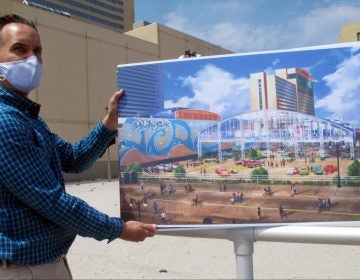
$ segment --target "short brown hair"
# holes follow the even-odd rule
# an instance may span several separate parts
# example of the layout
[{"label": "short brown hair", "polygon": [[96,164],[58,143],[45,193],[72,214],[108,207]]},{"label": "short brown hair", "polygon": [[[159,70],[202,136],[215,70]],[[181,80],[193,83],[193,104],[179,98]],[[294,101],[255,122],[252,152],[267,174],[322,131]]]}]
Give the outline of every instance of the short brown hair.
[{"label": "short brown hair", "polygon": [[27,19],[18,15],[14,14],[8,14],[10,15],[1,16],[0,19],[0,31],[2,30],[5,25],[12,23],[20,23],[28,25],[35,29],[37,32],[37,29],[33,21]]}]

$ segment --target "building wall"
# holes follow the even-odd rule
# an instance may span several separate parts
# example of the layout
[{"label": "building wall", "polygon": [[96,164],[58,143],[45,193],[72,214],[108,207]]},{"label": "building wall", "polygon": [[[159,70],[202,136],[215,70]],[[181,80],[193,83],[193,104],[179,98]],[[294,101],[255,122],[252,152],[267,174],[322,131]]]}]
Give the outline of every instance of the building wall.
[{"label": "building wall", "polygon": [[159,49],[160,59],[172,59],[177,58],[184,54],[184,51],[190,49],[191,51],[205,56],[210,55],[227,54],[231,53],[230,51],[225,49],[220,46],[214,45],[198,38],[189,35],[156,23],[150,23],[152,24],[147,24],[125,33],[125,34],[153,43],[157,45]]},{"label": "building wall", "polygon": [[271,74],[267,74],[264,72],[257,73],[252,73],[250,76],[250,95],[251,111],[256,111],[268,109],[276,109],[277,107],[276,81],[275,76]]},{"label": "building wall", "polygon": [[135,0],[125,0],[123,1],[124,13],[124,32],[126,32],[132,29],[133,28],[133,24],[135,20],[134,1]]},{"label": "building wall", "polygon": [[[299,112],[311,115],[315,115],[314,101],[313,86],[313,79],[309,72],[303,69],[295,68],[286,68],[284,73],[282,77],[288,81],[292,82],[296,86],[297,106],[297,112]],[[278,74],[278,72],[275,73]]]},{"label": "building wall", "polygon": [[120,108],[122,117],[126,116],[151,115],[156,112],[164,110],[163,103],[164,105],[164,95],[161,80],[162,82],[161,65],[159,64],[155,64],[151,65],[135,65],[131,67],[118,67],[117,74],[118,83],[129,94],[126,94],[123,100],[126,101],[126,108]]},{"label": "building wall", "polygon": [[276,107],[268,109],[275,109],[293,111],[297,111],[296,87],[294,84],[288,81],[287,80],[277,76],[275,76],[276,92]]},{"label": "building wall", "polygon": [[[100,121],[104,115],[108,100],[117,87],[116,80],[116,66],[121,64],[150,61],[171,58],[175,58],[188,47],[197,46],[191,49],[205,55],[230,52],[219,47],[186,35],[176,31],[171,32],[172,29],[166,28],[166,38],[160,40],[162,44],[153,43],[135,36],[119,33],[106,28],[25,5],[16,0],[1,0],[0,15],[15,13],[30,19],[35,22],[39,31],[43,47],[44,74],[41,87],[32,94],[31,98],[42,105],[40,114],[48,124],[52,131],[61,135],[65,140],[73,142],[79,139]],[[117,145],[113,145],[110,149],[110,156],[106,153],[89,171],[75,176],[70,175],[66,176],[67,180],[91,179],[108,176],[107,167],[111,164],[113,177],[117,177],[118,167],[118,152]],[[159,32],[151,37],[162,38],[161,25],[148,32]],[[181,42],[181,38],[187,38],[180,47],[172,45]]]},{"label": "building wall", "polygon": [[346,42],[360,41],[360,21],[358,22],[354,22],[343,26],[339,37],[339,42],[343,43]]},{"label": "building wall", "polygon": [[[311,115],[314,115],[314,98],[312,88],[312,77],[304,70],[293,68],[287,68],[285,69],[276,69],[275,74],[267,74],[263,72],[257,73],[252,73],[250,76],[250,87],[251,111],[257,111],[263,109],[273,109],[295,111]],[[262,99],[260,102],[260,96]]]},{"label": "building wall", "polygon": [[131,29],[134,18],[134,4],[133,0],[125,0],[127,1],[120,0],[115,2],[104,0],[90,0],[86,1],[80,0],[63,1],[53,0],[26,0],[27,5],[34,6],[43,9],[52,9],[53,12],[58,13],[67,13],[67,15],[80,20],[112,29],[116,31],[123,32]]},{"label": "building wall", "polygon": [[276,109],[277,107],[277,101],[276,82],[276,76],[272,74],[265,74],[265,78],[264,81],[265,81],[264,85],[263,85],[266,98],[265,97],[266,103],[266,109]]},{"label": "building wall", "polygon": [[134,23],[134,29],[130,30],[131,31],[126,32],[127,35],[146,41],[156,44],[158,44],[159,40],[158,35],[158,24],[154,23],[150,23],[143,21],[141,22]]},{"label": "building wall", "polygon": [[250,109],[251,111],[255,111],[259,110],[266,109],[265,105],[266,103],[265,88],[264,86],[265,82],[265,76],[263,72],[258,72],[260,73],[252,73],[250,76],[250,88],[249,86],[250,92]]},{"label": "building wall", "polygon": [[219,114],[212,112],[203,110],[191,109],[187,109],[183,110],[180,110],[175,112],[175,117],[176,119],[187,120],[206,120],[219,121],[221,120],[221,116]]}]

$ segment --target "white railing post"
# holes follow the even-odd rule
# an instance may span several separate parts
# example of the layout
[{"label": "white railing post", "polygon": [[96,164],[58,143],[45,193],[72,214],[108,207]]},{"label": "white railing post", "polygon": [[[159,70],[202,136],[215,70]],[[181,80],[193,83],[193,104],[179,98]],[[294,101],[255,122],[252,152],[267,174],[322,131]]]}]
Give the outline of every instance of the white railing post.
[{"label": "white railing post", "polygon": [[234,250],[236,257],[236,279],[244,280],[247,279],[253,279],[253,263],[254,243],[253,228],[249,228],[245,229],[236,230],[232,231],[231,235],[229,239],[233,241],[234,245]]}]

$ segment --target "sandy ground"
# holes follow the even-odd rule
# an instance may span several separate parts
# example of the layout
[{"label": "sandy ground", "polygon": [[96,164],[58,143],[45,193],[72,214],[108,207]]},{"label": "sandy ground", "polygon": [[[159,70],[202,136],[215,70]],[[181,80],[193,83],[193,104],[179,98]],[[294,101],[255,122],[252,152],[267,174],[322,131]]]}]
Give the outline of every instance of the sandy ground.
[{"label": "sandy ground", "polygon": [[[159,235],[139,243],[126,242],[119,239],[107,244],[106,240],[100,242],[89,238],[77,237],[69,252],[68,257],[74,279],[236,279],[236,262],[233,243],[227,240],[199,238],[164,236]],[[360,279],[360,266],[358,262],[360,255],[360,246],[328,245],[285,243],[271,242],[255,242],[254,247],[253,263],[255,279]],[[79,197],[86,201],[94,207],[111,216],[119,216],[119,199],[118,180],[113,180],[112,182],[102,181],[85,182],[68,184],[67,191],[71,194]]]}]

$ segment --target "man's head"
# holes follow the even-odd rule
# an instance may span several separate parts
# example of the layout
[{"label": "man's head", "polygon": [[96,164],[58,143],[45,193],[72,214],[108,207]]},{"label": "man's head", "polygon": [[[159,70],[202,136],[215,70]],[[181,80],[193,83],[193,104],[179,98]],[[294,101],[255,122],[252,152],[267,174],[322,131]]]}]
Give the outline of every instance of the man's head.
[{"label": "man's head", "polygon": [[[8,15],[0,17],[0,71],[3,65],[3,69],[8,68],[13,68],[12,62],[21,61],[35,57],[41,64],[42,62],[41,52],[42,54],[42,48],[39,35],[34,23],[18,15]],[[0,78],[0,84],[14,91],[27,96],[28,92],[22,86],[22,89],[15,85],[19,81],[14,81],[14,77],[12,77],[13,82],[10,81],[11,74],[9,69],[8,75],[9,79],[8,80],[4,74],[5,80]],[[23,71],[16,70],[15,76],[20,76],[17,73],[23,74]],[[4,72],[8,70],[8,69],[2,71]]]}]

